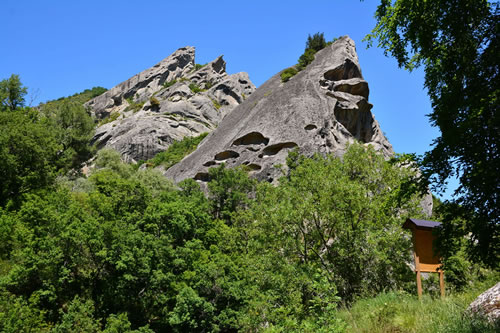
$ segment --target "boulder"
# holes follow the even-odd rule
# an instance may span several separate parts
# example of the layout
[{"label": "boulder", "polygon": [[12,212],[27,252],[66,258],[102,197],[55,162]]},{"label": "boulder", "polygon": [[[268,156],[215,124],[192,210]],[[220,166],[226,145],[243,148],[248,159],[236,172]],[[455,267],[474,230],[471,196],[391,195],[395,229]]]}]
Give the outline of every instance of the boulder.
[{"label": "boulder", "polygon": [[500,282],[494,286],[487,290],[481,294],[471,303],[467,309],[467,313],[478,316],[483,317],[487,319],[491,322],[496,322],[500,320]]},{"label": "boulder", "polygon": [[98,148],[111,147],[120,152],[124,160],[132,163],[152,158],[159,152],[166,150],[172,142],[181,140],[187,136],[194,136],[214,130],[227,113],[242,102],[254,92],[255,87],[246,73],[228,75],[225,70],[226,64],[222,56],[201,67],[194,62],[195,50],[192,46],[179,49],[156,65],[136,75],[85,104],[89,109],[101,122],[96,131],[93,141]]}]

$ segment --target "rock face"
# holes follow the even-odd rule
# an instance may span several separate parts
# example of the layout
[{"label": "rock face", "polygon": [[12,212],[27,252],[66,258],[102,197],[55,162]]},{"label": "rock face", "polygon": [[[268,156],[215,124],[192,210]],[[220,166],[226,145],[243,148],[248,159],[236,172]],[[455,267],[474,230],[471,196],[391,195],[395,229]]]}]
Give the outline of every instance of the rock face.
[{"label": "rock face", "polygon": [[[127,162],[133,162],[150,159],[159,152],[164,151],[173,141],[178,141],[187,136],[194,136],[214,130],[227,113],[241,103],[255,91],[255,87],[246,73],[228,75],[225,70],[226,64],[222,56],[203,66],[195,65],[195,48],[185,47],[178,50],[156,65],[136,75],[85,104],[98,119],[102,119],[104,124],[98,127],[93,140],[99,148],[111,147],[119,151]],[[105,119],[114,120],[106,123]]]},{"label": "rock face", "polygon": [[494,286],[484,292],[475,299],[469,306],[467,310],[468,313],[481,316],[487,319],[492,322],[500,321],[500,282]]},{"label": "rock face", "polygon": [[226,116],[217,129],[204,139],[196,151],[165,172],[166,176],[178,182],[186,178],[192,178],[201,182],[208,181],[208,168],[224,163],[230,167],[242,165],[246,165],[257,179],[276,182],[282,172],[273,166],[278,165],[286,165],[286,158],[289,151],[296,148],[305,155],[316,153],[332,153],[339,156],[343,154],[348,143],[356,140],[371,145],[387,157],[394,155],[393,148],[383,134],[378,123],[371,112],[372,105],[368,102],[369,91],[367,82],[363,79],[358,61],[354,42],[346,36],[341,38],[315,55],[315,60],[286,83],[281,82],[280,73],[276,74],[255,91],[252,96]]}]

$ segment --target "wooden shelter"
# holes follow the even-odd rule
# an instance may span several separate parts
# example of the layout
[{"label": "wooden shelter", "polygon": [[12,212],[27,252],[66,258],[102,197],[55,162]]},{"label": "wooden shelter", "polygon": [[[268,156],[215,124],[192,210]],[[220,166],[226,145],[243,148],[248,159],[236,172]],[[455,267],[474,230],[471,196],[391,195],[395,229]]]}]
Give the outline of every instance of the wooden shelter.
[{"label": "wooden shelter", "polygon": [[444,272],[440,267],[441,265],[439,256],[434,253],[433,244],[435,237],[433,234],[433,229],[441,226],[441,222],[414,219],[408,218],[402,226],[405,229],[410,229],[412,232],[412,238],[414,253],[415,266],[417,285],[417,290],[419,298],[422,298],[421,272],[437,272],[439,275],[441,297],[444,297]]}]

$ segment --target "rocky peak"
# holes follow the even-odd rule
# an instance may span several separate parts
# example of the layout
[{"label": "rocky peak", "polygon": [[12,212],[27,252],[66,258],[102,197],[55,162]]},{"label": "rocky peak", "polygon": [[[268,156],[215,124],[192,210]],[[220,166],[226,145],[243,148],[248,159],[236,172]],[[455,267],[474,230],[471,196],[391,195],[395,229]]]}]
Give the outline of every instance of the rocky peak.
[{"label": "rocky peak", "polygon": [[368,102],[369,91],[367,82],[363,79],[354,43],[347,35],[317,53],[314,61],[287,82],[282,83],[279,72],[255,91],[252,95],[223,119],[216,130],[209,135],[192,154],[165,172],[166,176],[177,182],[189,177],[205,183],[208,179],[208,168],[225,163],[230,167],[246,165],[257,179],[275,182],[282,173],[274,166],[286,164],[286,158],[289,151],[296,148],[305,155],[311,155],[315,153],[342,155],[350,142],[357,140],[365,144],[370,145],[387,157],[394,155],[392,147],[383,134],[378,123],[371,112],[372,105]]},{"label": "rocky peak", "polygon": [[195,65],[195,50],[192,46],[179,49],[156,65],[136,75],[85,104],[101,122],[93,139],[99,148],[111,147],[119,151],[127,162],[133,162],[150,159],[159,152],[166,150],[172,142],[181,140],[186,136],[195,136],[215,129],[224,116],[253,93],[255,87],[246,73],[226,74],[226,63],[222,56],[205,65]]}]

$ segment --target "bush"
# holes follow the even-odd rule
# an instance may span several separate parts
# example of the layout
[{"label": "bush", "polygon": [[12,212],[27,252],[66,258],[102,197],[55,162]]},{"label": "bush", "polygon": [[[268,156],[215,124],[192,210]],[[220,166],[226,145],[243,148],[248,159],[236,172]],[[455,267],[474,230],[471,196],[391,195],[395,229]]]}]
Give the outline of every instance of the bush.
[{"label": "bush", "polygon": [[97,126],[99,127],[108,123],[115,121],[120,115],[120,113],[118,112],[112,112],[108,117],[104,118],[100,121],[99,122]]},{"label": "bush", "polygon": [[170,145],[166,151],[158,153],[157,155],[145,163],[150,163],[154,167],[161,165],[163,165],[165,169],[169,168],[180,161],[187,155],[196,149],[198,145],[209,133],[204,133],[196,137],[185,137],[182,141],[176,142]]},{"label": "bush", "polygon": [[175,80],[173,80],[163,83],[163,86],[164,88],[168,88],[173,85],[178,81],[174,79]]},{"label": "bush", "polygon": [[282,82],[286,82],[292,77],[298,73],[297,69],[293,68],[295,67],[291,67],[289,68],[284,70],[281,74],[281,80]]},{"label": "bush", "polygon": [[297,66],[299,71],[303,69],[313,61],[315,57],[314,56],[316,52],[316,50],[312,49],[307,49],[299,58],[298,62],[298,66]]},{"label": "bush", "polygon": [[150,98],[150,103],[152,108],[156,109],[159,108],[160,104],[160,102],[157,98],[153,96],[153,97]]},{"label": "bush", "polygon": [[134,102],[132,98],[132,97],[128,98],[126,100],[129,104],[129,106],[124,110],[126,111],[131,110],[135,113],[142,109],[145,103],[144,101],[142,102]]},{"label": "bush", "polygon": [[190,90],[194,93],[196,94],[197,93],[205,91],[205,89],[201,89],[199,86],[194,83],[191,83],[189,86]]}]

